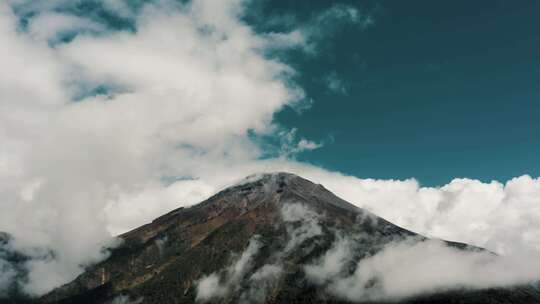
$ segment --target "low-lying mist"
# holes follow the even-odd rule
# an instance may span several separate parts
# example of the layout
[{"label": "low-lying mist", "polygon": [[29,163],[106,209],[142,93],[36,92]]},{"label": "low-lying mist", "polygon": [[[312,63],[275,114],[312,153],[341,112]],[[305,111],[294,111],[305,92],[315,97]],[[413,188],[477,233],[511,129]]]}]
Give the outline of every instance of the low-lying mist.
[{"label": "low-lying mist", "polygon": [[[201,302],[227,297],[235,292],[241,292],[242,303],[263,303],[269,291],[268,287],[279,285],[280,279],[287,275],[286,262],[288,253],[301,249],[305,255],[316,246],[301,246],[306,242],[319,242],[314,239],[325,233],[332,233],[333,242],[330,248],[302,267],[305,278],[312,284],[321,288],[330,296],[354,302],[373,301],[393,301],[418,296],[451,291],[488,289],[489,288],[509,288],[536,283],[540,278],[540,256],[511,254],[502,256],[481,248],[415,236],[390,238],[371,231],[367,232],[357,231],[351,233],[342,230],[324,229],[323,224],[324,215],[318,215],[315,210],[301,203],[286,203],[282,208],[281,216],[288,236],[288,241],[281,252],[274,253],[272,262],[254,270],[253,261],[261,249],[260,236],[254,237],[239,258],[225,269],[204,277],[198,282],[197,293],[197,300]],[[372,225],[377,225],[377,219],[369,215],[359,218],[358,227],[363,221],[367,221]],[[252,286],[243,290],[241,286]]]}]

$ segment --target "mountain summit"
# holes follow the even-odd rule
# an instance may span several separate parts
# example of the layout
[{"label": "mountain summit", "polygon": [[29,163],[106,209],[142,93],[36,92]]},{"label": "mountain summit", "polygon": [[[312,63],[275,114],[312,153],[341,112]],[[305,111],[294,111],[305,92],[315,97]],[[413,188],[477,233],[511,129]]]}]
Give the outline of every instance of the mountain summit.
[{"label": "mountain summit", "polygon": [[[507,289],[469,289],[465,286],[441,287],[426,290],[424,285],[412,284],[407,277],[396,281],[400,274],[394,270],[404,266],[407,260],[393,254],[395,248],[407,250],[408,246],[424,246],[426,258],[438,249],[483,254],[489,259],[496,256],[479,248],[452,242],[434,241],[397,226],[337,197],[322,186],[287,172],[251,176],[198,204],[188,208],[179,208],[119,237],[123,243],[111,251],[109,258],[89,268],[75,280],[38,299],[38,303],[332,303],[372,302],[427,303],[540,303],[540,293],[536,287],[530,286]],[[397,276],[385,277],[384,269],[390,269]],[[436,279],[438,273],[442,269],[431,269]],[[411,289],[422,287],[417,293]]]}]

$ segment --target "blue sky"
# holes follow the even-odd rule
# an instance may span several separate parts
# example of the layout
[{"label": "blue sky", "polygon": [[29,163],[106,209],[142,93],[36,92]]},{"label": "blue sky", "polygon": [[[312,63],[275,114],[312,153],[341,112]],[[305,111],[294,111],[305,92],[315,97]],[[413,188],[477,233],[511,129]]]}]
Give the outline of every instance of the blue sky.
[{"label": "blue sky", "polygon": [[[299,112],[296,108],[286,107],[275,115],[275,122],[289,129],[297,128],[297,136],[323,143],[323,147],[296,155],[297,159],[331,170],[362,177],[389,179],[415,178],[424,185],[436,186],[445,184],[456,177],[467,177],[487,181],[496,180],[503,181],[525,174],[540,176],[540,141],[535,134],[540,130],[539,80],[540,72],[540,38],[538,34],[540,1],[437,1],[423,0],[401,1],[294,1],[266,0],[248,3],[244,21],[262,32],[281,32],[307,26],[318,40],[316,50],[309,54],[298,48],[275,55],[298,72],[293,81],[306,92],[306,99],[311,101],[311,109]],[[55,10],[89,18],[112,29],[132,31],[137,27],[130,18],[112,13],[97,1],[68,2]],[[357,9],[363,21],[352,24],[342,20],[323,22],[316,18],[336,4]],[[60,42],[68,42],[82,32],[75,30],[63,32]],[[21,27],[34,17],[35,13],[25,13],[21,8]],[[89,94],[104,92],[110,84],[103,84]],[[134,7],[142,7],[147,1],[129,2]]]},{"label": "blue sky", "polygon": [[[540,140],[537,134],[540,129],[540,36],[537,31],[540,26],[540,1],[351,1],[347,2],[373,18],[373,24],[366,28],[345,25],[326,39],[321,50],[315,56],[291,55],[292,63],[300,72],[299,81],[313,102],[311,109],[300,114],[288,108],[276,115],[277,121],[289,127],[297,127],[300,135],[325,142],[323,148],[305,153],[298,158],[327,168],[365,177],[382,178],[416,178],[424,185],[443,185],[455,177],[470,177],[486,181],[504,180],[524,174],[540,176]],[[300,21],[326,7],[327,1],[303,2],[266,1],[266,9],[277,14],[294,14]],[[339,80],[345,90],[331,90],[324,85],[329,76]]]}]

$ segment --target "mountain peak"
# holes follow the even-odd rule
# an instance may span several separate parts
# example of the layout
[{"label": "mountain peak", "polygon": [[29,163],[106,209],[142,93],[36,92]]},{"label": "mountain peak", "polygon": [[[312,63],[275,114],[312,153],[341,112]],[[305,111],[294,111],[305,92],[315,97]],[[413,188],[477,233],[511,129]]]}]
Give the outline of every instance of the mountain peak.
[{"label": "mountain peak", "polygon": [[260,180],[267,181],[286,181],[290,179],[297,178],[301,178],[301,177],[293,173],[282,171],[278,171],[276,172],[264,172],[256,173],[249,175],[242,179],[243,180],[239,183],[242,183],[242,181],[251,182]]},{"label": "mountain peak", "polygon": [[[113,298],[129,296],[138,303],[233,303],[277,304],[282,303],[351,303],[345,298],[337,298],[327,292],[332,279],[344,283],[356,279],[362,261],[376,255],[396,242],[413,243],[424,242],[427,238],[399,227],[341,199],[320,185],[291,173],[276,172],[251,175],[196,205],[175,210],[121,236],[123,243],[113,250],[109,258],[91,267],[74,281],[42,297],[38,303],[114,303]],[[485,303],[499,297],[488,291],[465,293],[459,291],[439,294],[441,300],[428,296],[404,300],[399,303]],[[524,299],[536,299],[532,303],[540,303],[540,291],[526,287],[517,292],[499,291],[502,296],[508,297],[509,301],[500,303],[525,303]],[[375,274],[354,287],[369,293],[384,291],[384,282]],[[445,242],[440,246],[451,246],[459,250],[472,250],[467,246]]]},{"label": "mountain peak", "polygon": [[235,184],[229,187],[232,190],[240,188],[244,188],[247,186],[262,186],[265,191],[270,191],[286,187],[290,185],[296,181],[297,182],[302,180],[312,183],[308,181],[295,174],[287,172],[267,172],[263,173],[258,173],[252,174],[244,178]]},{"label": "mountain peak", "polygon": [[295,174],[286,172],[272,172],[270,173],[258,173],[250,175],[233,185],[219,192],[208,200],[210,202],[221,201],[234,202],[243,201],[246,197],[253,205],[259,202],[273,202],[279,205],[291,203],[300,203],[312,206],[317,209],[333,208],[337,208],[352,212],[358,212],[363,210],[336,196],[320,184],[316,184]]}]

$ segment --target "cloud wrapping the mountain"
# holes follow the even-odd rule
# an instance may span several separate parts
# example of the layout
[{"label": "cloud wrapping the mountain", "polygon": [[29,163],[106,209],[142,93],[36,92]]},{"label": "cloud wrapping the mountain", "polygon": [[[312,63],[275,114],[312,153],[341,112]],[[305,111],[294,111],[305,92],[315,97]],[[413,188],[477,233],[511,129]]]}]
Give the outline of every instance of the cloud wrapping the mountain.
[{"label": "cloud wrapping the mountain", "polygon": [[[498,255],[483,249],[469,246],[460,249],[443,241],[434,239],[425,239],[418,237],[399,237],[395,234],[393,239],[389,239],[386,235],[373,232],[356,232],[352,229],[335,235],[334,245],[313,262],[304,265],[304,271],[307,279],[314,284],[323,288],[327,293],[353,302],[376,301],[393,301],[416,296],[467,289],[508,288],[533,284],[540,279],[540,261],[538,253],[514,253],[506,255]],[[370,253],[366,255],[357,255],[366,249]],[[318,218],[323,219],[324,214]],[[384,244],[379,246],[373,244]]]},{"label": "cloud wrapping the mountain", "polygon": [[507,254],[523,252],[540,252],[540,212],[539,207],[540,179],[534,179],[529,176],[523,176],[510,180],[504,184],[496,181],[486,183],[470,179],[456,179],[441,187],[422,187],[413,179],[403,181],[362,179],[337,175],[331,177],[326,173],[315,173],[311,176],[313,180],[321,182],[328,188],[343,198],[378,215],[398,225],[425,235],[468,243],[488,248],[500,254]]},{"label": "cloud wrapping the mountain", "polygon": [[264,303],[270,290],[277,285],[282,274],[283,270],[279,260],[273,264],[267,264],[254,271],[253,261],[259,253],[262,246],[257,236],[250,240],[246,248],[232,264],[225,268],[203,277],[197,282],[196,291],[196,301],[201,302],[206,302],[227,297],[241,290],[238,302],[243,304],[254,303]]},{"label": "cloud wrapping the mountain", "polygon": [[285,223],[290,225],[286,225],[287,232],[290,238],[283,252],[288,253],[306,240],[322,234],[322,228],[318,221],[319,217],[316,212],[299,203],[289,203],[284,205],[281,211],[281,215]]},{"label": "cloud wrapping the mountain", "polygon": [[[198,281],[196,301],[203,302],[218,298],[224,298],[242,289],[239,299],[240,303],[264,303],[270,291],[279,284],[282,276],[286,271],[284,267],[284,259],[295,251],[302,243],[322,234],[322,228],[319,223],[319,215],[313,210],[302,203],[292,202],[287,202],[280,208],[280,215],[286,230],[287,239],[283,249],[273,253],[265,262],[269,263],[254,269],[253,261],[262,250],[263,245],[259,240],[258,234],[250,240],[248,245],[237,260],[227,267],[204,277]],[[258,176],[253,176],[244,182],[254,182]]]},{"label": "cloud wrapping the mountain", "polygon": [[382,250],[371,256],[356,262],[355,270],[351,275],[343,271],[352,259],[353,247],[351,242],[340,240],[323,256],[319,262],[305,267],[307,277],[315,284],[324,286],[327,292],[335,296],[355,302],[362,301],[396,300],[415,296],[462,289],[478,289],[519,286],[538,280],[540,276],[540,265],[536,256],[499,256],[486,251],[471,250],[466,251],[448,246],[441,241],[435,240],[422,241],[416,240],[408,240],[392,242],[386,245]]},{"label": "cloud wrapping the mountain", "polygon": [[338,238],[334,246],[325,252],[319,263],[307,265],[304,268],[307,278],[311,281],[317,284],[323,284],[337,276],[342,271],[345,264],[350,260],[352,255],[351,250],[350,240],[346,238]]},{"label": "cloud wrapping the mountain", "polygon": [[217,298],[222,298],[235,291],[248,271],[251,269],[253,261],[261,246],[260,242],[255,238],[251,239],[247,247],[236,261],[223,271],[223,273],[216,272],[202,278],[197,284],[197,293],[196,300],[204,302]]},{"label": "cloud wrapping the mountain", "polygon": [[246,291],[243,292],[240,298],[240,303],[244,304],[255,303],[264,303],[266,300],[269,292],[271,292],[278,284],[283,271],[282,266],[273,264],[265,265],[255,272],[249,279],[249,285]]},{"label": "cloud wrapping the mountain", "polygon": [[[353,302],[378,301],[393,301],[416,296],[467,289],[480,289],[522,286],[540,279],[540,260],[538,255],[516,254],[501,256],[479,248],[469,247],[459,249],[439,240],[426,240],[420,237],[395,236],[389,239],[387,235],[372,231],[368,233],[351,229],[341,231],[334,235],[334,244],[325,252],[303,266],[304,273],[309,282],[320,288],[330,295]],[[280,251],[272,253],[266,264],[256,269],[251,261],[259,254],[264,254],[256,238],[252,239],[240,257],[229,266],[202,279],[197,286],[197,299],[201,301],[226,297],[242,290],[240,297],[246,303],[263,303],[272,284],[283,284],[283,277],[298,274],[289,271],[285,266],[293,251],[295,255],[309,255],[313,247],[305,244],[322,241],[314,239],[322,234],[319,222],[324,222],[324,214],[319,215],[308,206],[285,200],[281,209],[282,224],[286,226],[288,239]],[[373,227],[377,227],[377,222],[370,221]],[[337,233],[330,229],[324,233]]]},{"label": "cloud wrapping the mountain", "polygon": [[[291,171],[324,185],[341,197],[416,232],[484,246],[501,253],[540,251],[540,180],[525,176],[503,183],[458,179],[438,188],[420,187],[415,180],[395,181],[360,179],[292,160],[290,154],[320,147],[319,143],[294,137],[271,158],[264,158],[266,151],[251,135],[274,136],[284,131],[272,121],[274,114],[285,106],[301,107],[306,98],[303,91],[293,81],[296,71],[277,57],[265,56],[266,51],[284,48],[317,48],[317,40],[334,26],[315,31],[316,21],[285,33],[257,33],[241,19],[246,3],[238,0],[220,1],[197,0],[184,4],[168,1],[154,1],[137,9],[120,0],[95,1],[107,11],[132,21],[136,30],[113,30],[89,18],[58,12],[58,8],[73,5],[72,0],[42,1],[12,0],[0,4],[0,64],[5,72],[0,75],[0,209],[0,230],[14,234],[13,246],[35,258],[26,265],[30,271],[25,290],[31,294],[40,294],[72,279],[88,264],[106,257],[101,247],[114,245],[111,236],[138,226],[176,207],[191,205],[247,175],[262,171]],[[335,25],[339,19],[361,26],[370,26],[374,21],[351,7],[339,5],[315,17],[324,25]],[[54,259],[44,258],[37,247],[54,250]],[[36,15],[22,29],[19,15]],[[76,28],[73,39],[60,43],[66,32]],[[9,272],[3,271],[0,278],[9,278]]]}]

